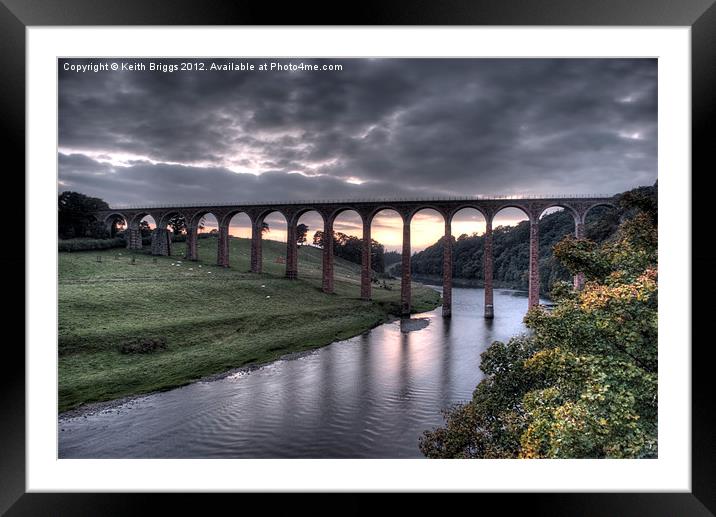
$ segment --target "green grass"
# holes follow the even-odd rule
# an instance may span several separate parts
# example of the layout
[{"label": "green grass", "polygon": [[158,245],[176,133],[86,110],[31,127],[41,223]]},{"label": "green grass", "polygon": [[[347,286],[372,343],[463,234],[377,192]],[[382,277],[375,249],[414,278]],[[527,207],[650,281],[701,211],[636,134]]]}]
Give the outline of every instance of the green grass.
[{"label": "green grass", "polygon": [[[266,240],[263,244],[263,274],[249,273],[249,240],[230,238],[230,269],[216,267],[216,238],[198,240],[199,262],[183,261],[184,243],[174,243],[171,257],[155,257],[142,253],[131,254],[125,249],[84,252],[59,253],[59,412],[66,411],[84,403],[107,400],[180,386],[203,377],[252,363],[268,362],[288,353],[311,349],[356,335],[381,323],[399,313],[400,281],[388,281],[390,291],[373,284],[373,301],[360,301],[360,266],[335,258],[335,294],[321,292],[321,250],[309,247],[299,248],[299,280],[284,279],[285,265],[276,261],[285,256],[285,244]],[[166,338],[167,350],[149,354],[123,354],[119,352],[121,344],[136,338]],[[439,305],[439,293],[419,284],[413,284],[412,304],[414,313],[430,310]]]}]

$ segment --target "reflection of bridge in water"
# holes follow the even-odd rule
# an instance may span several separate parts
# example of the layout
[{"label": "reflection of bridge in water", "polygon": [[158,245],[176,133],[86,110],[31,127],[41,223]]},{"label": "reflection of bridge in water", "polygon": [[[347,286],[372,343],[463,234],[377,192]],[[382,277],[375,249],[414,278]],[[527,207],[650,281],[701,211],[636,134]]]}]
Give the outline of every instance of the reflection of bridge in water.
[{"label": "reflection of bridge in water", "polygon": [[[422,209],[433,209],[443,216],[445,224],[445,236],[451,236],[451,219],[460,209],[473,208],[482,214],[486,222],[484,261],[485,317],[493,317],[493,273],[492,224],[495,214],[505,208],[515,208],[524,212],[530,223],[529,280],[529,308],[539,304],[539,218],[545,210],[554,207],[562,208],[573,215],[575,223],[575,237],[583,238],[585,219],[589,211],[596,206],[616,206],[613,197],[562,196],[558,197],[405,199],[375,200],[314,201],[187,205],[114,208],[97,212],[97,217],[112,228],[117,221],[123,220],[126,226],[127,245],[128,249],[142,249],[140,222],[146,216],[151,216],[157,224],[152,236],[151,252],[156,255],[170,255],[171,233],[167,228],[170,218],[182,215],[187,223],[186,260],[197,260],[197,237],[199,222],[204,215],[212,214],[219,223],[217,261],[218,266],[229,267],[229,222],[236,214],[245,213],[251,220],[251,272],[260,273],[262,269],[262,224],[269,214],[277,212],[285,217],[287,224],[286,277],[294,280],[297,276],[297,249],[296,228],[301,215],[310,211],[318,212],[323,220],[324,244],[323,248],[322,281],[323,290],[328,293],[333,292],[333,225],[337,216],[346,211],[355,211],[362,219],[363,237],[361,285],[361,298],[368,300],[371,296],[371,223],[376,214],[383,210],[393,210],[401,216],[403,225],[401,283],[401,310],[403,314],[410,314],[410,223],[413,216]],[[452,274],[452,240],[448,238],[444,246],[443,269],[443,315],[451,314]],[[575,287],[580,288],[582,281],[581,274],[575,277]]]}]

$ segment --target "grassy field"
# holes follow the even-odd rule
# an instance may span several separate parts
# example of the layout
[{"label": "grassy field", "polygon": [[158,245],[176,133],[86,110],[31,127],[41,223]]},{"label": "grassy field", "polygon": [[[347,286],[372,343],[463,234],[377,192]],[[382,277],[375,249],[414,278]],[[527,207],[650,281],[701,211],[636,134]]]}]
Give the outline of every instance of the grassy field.
[{"label": "grassy field", "polygon": [[[286,266],[276,260],[285,256],[285,244],[266,240],[263,244],[263,274],[249,274],[249,240],[230,238],[230,269],[216,267],[216,238],[199,239],[199,262],[183,261],[184,243],[174,243],[171,257],[155,257],[141,253],[132,254],[123,249],[83,252],[59,253],[59,413],[88,402],[101,401],[175,387],[206,376],[249,364],[268,362],[288,353],[319,347],[363,332],[399,313],[400,281],[388,281],[389,289],[373,284],[373,302],[360,301],[360,266],[335,258],[335,295],[321,292],[321,250],[309,247],[299,248],[299,280],[290,281],[283,278]],[[430,310],[440,303],[437,291],[413,283],[412,305],[415,312]],[[166,350],[143,354],[126,354],[119,352],[122,345],[136,339],[166,339]]]}]

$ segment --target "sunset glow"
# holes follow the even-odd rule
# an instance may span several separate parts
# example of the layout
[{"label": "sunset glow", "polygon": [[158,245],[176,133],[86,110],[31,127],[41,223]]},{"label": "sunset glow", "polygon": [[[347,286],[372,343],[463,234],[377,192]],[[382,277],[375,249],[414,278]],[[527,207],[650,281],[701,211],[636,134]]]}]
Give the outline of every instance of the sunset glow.
[{"label": "sunset glow", "polygon": [[[411,252],[418,252],[436,243],[444,234],[444,218],[433,210],[425,209],[417,213],[413,218],[411,224]],[[374,217],[371,228],[371,237],[385,246],[386,251],[402,251],[403,222],[401,217],[393,210],[383,210]],[[452,235],[457,239],[460,235],[485,234],[485,221],[482,215],[474,209],[463,209],[455,215],[452,222]],[[351,210],[339,214],[334,223],[334,231],[362,239],[362,222],[359,215]],[[282,242],[286,242],[286,220],[279,214],[275,213],[267,216],[266,221],[269,225],[269,231],[263,235],[263,239]],[[493,221],[493,227],[504,226],[513,226],[527,219],[521,210],[509,208],[498,212]],[[229,229],[229,235],[239,238],[251,238],[251,227],[249,218],[243,213],[233,217]],[[306,224],[309,228],[306,243],[311,244],[316,231],[323,231],[323,219],[315,212],[308,212],[300,217],[299,224]],[[208,213],[204,219],[204,227],[199,233],[208,233],[218,228],[215,217]],[[155,227],[149,215],[150,227]]]}]

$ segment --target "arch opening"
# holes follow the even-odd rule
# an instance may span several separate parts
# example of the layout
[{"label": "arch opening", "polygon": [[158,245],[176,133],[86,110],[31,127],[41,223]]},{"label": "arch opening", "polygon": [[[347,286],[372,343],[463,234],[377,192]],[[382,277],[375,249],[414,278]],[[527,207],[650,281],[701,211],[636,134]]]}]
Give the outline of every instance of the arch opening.
[{"label": "arch opening", "polygon": [[225,267],[235,267],[242,271],[251,271],[251,230],[252,226],[250,217],[244,212],[236,211],[220,217],[210,213],[205,215],[206,220],[203,230],[199,230],[197,237],[200,246],[205,243],[208,249],[216,249],[217,265]]},{"label": "arch opening", "polygon": [[296,218],[295,236],[296,254],[297,252],[296,265],[296,272],[302,278],[316,280],[320,279],[327,273],[322,270],[327,267],[325,263],[322,251],[323,247],[324,219],[322,215],[315,210],[305,210]]},{"label": "arch opening", "polygon": [[162,214],[158,223],[152,234],[151,251],[153,255],[168,256],[177,255],[186,256],[180,246],[173,246],[173,243],[186,242],[187,238],[187,217],[182,212],[176,211],[173,211]]},{"label": "arch opening", "polygon": [[402,247],[403,219],[395,209],[384,208],[372,215],[369,224],[372,239],[381,243],[384,247],[384,273],[388,279],[400,278],[400,270]]},{"label": "arch opening", "polygon": [[[249,215],[244,212],[238,212],[233,214],[229,214],[227,223],[230,237],[236,239],[242,239],[246,240],[251,239],[252,233],[252,223]],[[210,227],[209,231],[214,234],[218,232],[218,222],[216,227]]]},{"label": "arch opening", "polygon": [[445,230],[445,220],[443,215],[435,209],[429,208],[422,208],[413,214],[411,221],[411,275],[428,278],[432,280],[439,279],[443,272],[443,254]]},{"label": "arch opening", "polygon": [[121,214],[115,213],[111,214],[105,218],[104,222],[108,238],[113,238],[121,236],[125,236],[128,225],[126,218]]},{"label": "arch opening", "polygon": [[565,283],[575,283],[574,276],[554,255],[554,247],[566,237],[578,235],[579,230],[579,216],[572,208],[556,205],[546,208],[541,212],[539,220],[539,269],[540,291],[541,296],[549,297],[552,290],[556,284]]},{"label": "arch opening", "polygon": [[162,215],[157,225],[158,229],[170,231],[171,235],[173,241],[175,236],[186,235],[188,221],[184,214],[178,211],[172,211],[174,212],[169,212]]},{"label": "arch opening", "polygon": [[265,272],[279,276],[287,273],[290,265],[288,261],[288,250],[286,244],[287,240],[288,222],[284,214],[279,211],[271,210],[258,215],[255,223],[261,228],[258,240],[255,244],[253,260],[255,267],[253,272]]},{"label": "arch opening", "polygon": [[584,215],[584,237],[597,243],[603,242],[610,238],[616,232],[620,222],[620,213],[616,206],[609,204],[596,204],[589,208]]},{"label": "arch opening", "polygon": [[333,214],[334,246],[334,254],[336,258],[334,272],[337,279],[360,295],[361,299],[371,299],[372,288],[378,286],[385,271],[385,247],[372,236],[368,225],[364,226],[364,221],[360,214],[352,209],[347,208]]},{"label": "arch opening", "polygon": [[184,222],[183,236],[174,234],[173,239],[175,242],[185,240],[186,244],[185,259],[195,261],[211,261],[210,255],[217,252],[218,219],[216,215],[209,211],[202,211],[193,214],[189,214]]},{"label": "arch opening", "polygon": [[125,234],[127,242],[127,248],[131,250],[142,250],[146,246],[150,245],[153,232],[156,227],[156,221],[151,215],[145,212],[137,214],[130,220]]},{"label": "arch opening", "polygon": [[531,226],[529,216],[521,207],[508,206],[500,209],[494,214],[492,223],[493,261],[493,280],[495,288],[514,290],[517,295],[527,297],[530,284],[530,260]]},{"label": "arch opening", "polygon": [[452,254],[452,277],[479,285],[484,281],[484,269],[485,235],[487,228],[487,222],[483,214],[477,209],[470,207],[465,207],[454,213],[451,222],[451,231],[453,247]]}]

